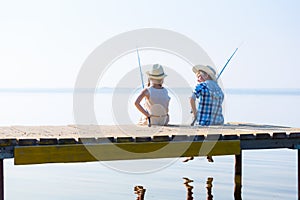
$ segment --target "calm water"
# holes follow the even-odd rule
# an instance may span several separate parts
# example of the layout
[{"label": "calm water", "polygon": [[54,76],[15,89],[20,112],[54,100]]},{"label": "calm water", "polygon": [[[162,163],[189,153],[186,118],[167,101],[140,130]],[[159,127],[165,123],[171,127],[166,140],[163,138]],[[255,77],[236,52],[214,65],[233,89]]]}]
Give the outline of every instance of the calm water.
[{"label": "calm water", "polygon": [[[134,186],[140,185],[146,188],[145,199],[177,200],[187,199],[187,189],[184,183],[184,177],[194,181],[188,184],[193,187],[192,190],[194,199],[207,199],[206,183],[209,178],[213,178],[211,191],[214,199],[221,200],[233,199],[234,181],[234,156],[214,156],[215,163],[209,163],[203,158],[198,158],[188,163],[183,163],[181,158],[177,160],[167,159],[160,159],[137,161],[124,161],[65,164],[51,164],[20,166],[14,166],[12,158],[5,160],[5,199],[11,200],[18,199],[79,199],[117,199],[132,200],[137,198],[134,192]],[[296,162],[297,156],[295,150],[280,149],[280,150],[243,151],[243,180],[242,195],[243,199],[267,200],[282,199],[297,199],[297,173]],[[1,125],[60,125],[73,124],[73,97],[71,92],[13,92],[1,91],[0,96],[1,114],[0,112]],[[252,93],[247,95],[239,93],[227,92],[225,104],[225,115],[226,121],[235,121],[282,125],[300,127],[298,119],[300,97],[299,93],[283,94],[269,94],[265,95]],[[95,99],[95,112],[99,124],[115,124],[111,103],[111,92],[103,94],[96,94]],[[153,173],[140,173],[136,174],[113,169],[110,166],[142,166],[141,163],[153,166],[161,166],[161,163],[169,163],[161,168],[155,168]],[[176,123],[180,121],[177,110],[179,102],[173,101],[171,105],[171,123]],[[132,121],[138,120],[138,114],[135,109],[129,106],[128,111]],[[132,105],[132,100],[128,99],[128,105]]]}]

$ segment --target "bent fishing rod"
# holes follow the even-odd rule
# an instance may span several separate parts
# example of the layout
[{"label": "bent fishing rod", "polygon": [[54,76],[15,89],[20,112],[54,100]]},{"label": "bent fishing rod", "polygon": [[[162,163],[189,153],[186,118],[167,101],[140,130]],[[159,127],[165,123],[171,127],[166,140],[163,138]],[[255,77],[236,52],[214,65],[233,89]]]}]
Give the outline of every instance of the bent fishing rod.
[{"label": "bent fishing rod", "polygon": [[[239,47],[237,47],[233,53],[227,61],[226,63],[218,75],[216,79],[217,82],[218,80],[225,69],[230,61],[237,51]],[[197,113],[196,116],[193,120],[191,124],[191,126],[195,126],[194,125],[197,119]]]},{"label": "bent fishing rod", "polygon": [[[142,84],[142,86],[143,90],[145,86],[144,87],[144,83],[142,69],[140,61],[140,56],[139,55],[138,48],[136,48],[136,49],[138,60],[139,67],[141,80]],[[148,127],[151,127],[151,121],[150,117],[147,117],[148,123]]]}]

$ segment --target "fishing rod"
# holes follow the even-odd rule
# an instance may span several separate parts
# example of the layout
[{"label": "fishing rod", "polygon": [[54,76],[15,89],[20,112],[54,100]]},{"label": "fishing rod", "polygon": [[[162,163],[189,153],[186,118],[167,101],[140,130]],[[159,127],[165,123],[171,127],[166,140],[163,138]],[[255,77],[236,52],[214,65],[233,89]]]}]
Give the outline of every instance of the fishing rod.
[{"label": "fishing rod", "polygon": [[140,62],[140,58],[138,50],[138,48],[136,49],[137,53],[138,61],[140,73],[141,80],[142,84],[142,88],[144,89],[144,83],[142,70]]},{"label": "fishing rod", "polygon": [[237,51],[239,47],[237,48],[236,48],[232,55],[230,57],[227,61],[226,63],[217,77],[216,81],[217,80],[218,80],[221,75],[226,67],[227,65],[230,61]]},{"label": "fishing rod", "polygon": [[[228,64],[237,51],[239,47],[237,48],[236,48],[232,55],[230,57],[227,61],[226,63],[220,72],[216,79],[217,82],[218,80]],[[194,125],[197,119],[197,115],[193,120],[191,124],[191,126],[195,126]]]},{"label": "fishing rod", "polygon": [[[138,48],[136,48],[136,49],[138,60],[139,67],[141,80],[142,84],[142,86],[143,90],[145,86],[144,87],[144,83],[142,69],[140,61],[140,56],[139,55]],[[150,117],[147,117],[148,123],[148,127],[151,127],[151,121]]]}]

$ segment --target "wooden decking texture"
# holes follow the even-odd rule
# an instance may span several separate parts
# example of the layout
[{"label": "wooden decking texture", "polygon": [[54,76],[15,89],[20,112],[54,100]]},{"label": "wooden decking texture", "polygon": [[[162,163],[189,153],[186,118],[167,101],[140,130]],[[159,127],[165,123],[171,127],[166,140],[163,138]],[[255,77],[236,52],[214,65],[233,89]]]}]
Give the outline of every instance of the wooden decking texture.
[{"label": "wooden decking texture", "polygon": [[152,126],[152,127],[133,125],[77,125],[55,126],[14,126],[0,127],[0,139],[29,139],[52,138],[73,138],[77,140],[80,138],[90,138],[113,137],[140,137],[166,135],[172,136],[173,135],[202,135],[206,136],[211,134],[232,135],[240,136],[241,135],[250,134],[267,133],[271,136],[275,133],[283,133],[287,134],[294,133],[300,133],[300,128],[294,128],[281,126],[240,123],[228,123],[222,126],[211,126],[207,127],[199,126],[179,125],[159,126]]},{"label": "wooden decking texture", "polygon": [[53,163],[76,162],[104,161],[117,160],[143,159],[164,158],[174,158],[191,156],[220,155],[239,155],[241,150],[252,149],[288,148],[297,149],[300,143],[300,129],[280,126],[263,125],[239,123],[232,123],[222,126],[215,126],[207,127],[182,125],[158,126],[149,127],[145,126],[127,125],[118,126],[114,125],[93,125],[43,126],[21,126],[1,127],[0,132],[1,136],[0,141],[0,145],[3,149],[1,156],[4,158],[10,158],[14,157],[15,164],[32,164]]}]

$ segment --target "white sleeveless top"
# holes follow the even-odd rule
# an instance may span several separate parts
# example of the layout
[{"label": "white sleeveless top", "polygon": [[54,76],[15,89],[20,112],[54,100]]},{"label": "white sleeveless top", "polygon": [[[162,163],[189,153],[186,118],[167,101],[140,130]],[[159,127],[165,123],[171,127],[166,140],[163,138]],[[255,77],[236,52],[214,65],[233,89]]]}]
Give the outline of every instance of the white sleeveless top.
[{"label": "white sleeveless top", "polygon": [[[151,86],[152,87],[147,88],[147,89],[149,93],[149,98],[150,99],[146,98],[145,105],[145,109],[152,115],[150,119],[151,121],[151,125],[166,125],[169,121],[168,110],[170,98],[168,94],[168,90],[164,88],[158,89],[155,88]],[[146,117],[143,117],[139,123],[144,125],[148,123]]]}]

